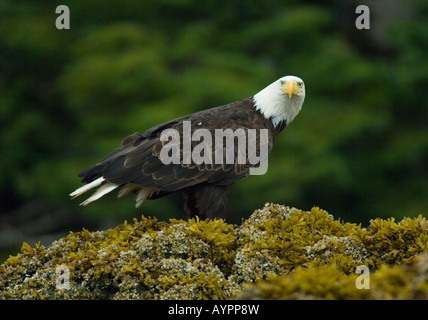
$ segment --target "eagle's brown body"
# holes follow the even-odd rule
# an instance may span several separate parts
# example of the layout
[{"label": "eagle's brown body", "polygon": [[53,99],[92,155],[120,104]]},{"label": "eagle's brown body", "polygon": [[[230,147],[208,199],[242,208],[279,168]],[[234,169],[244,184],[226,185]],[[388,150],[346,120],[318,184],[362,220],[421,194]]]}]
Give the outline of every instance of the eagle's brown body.
[{"label": "eagle's brown body", "polygon": [[[215,136],[215,129],[224,129],[229,128],[233,131],[239,128],[246,129],[268,129],[268,150],[270,154],[276,135],[287,126],[285,121],[275,128],[270,120],[265,118],[259,111],[255,109],[253,97],[248,98],[226,105],[191,114],[153,127],[142,134],[135,133],[124,139],[122,147],[116,150],[95,166],[82,171],[79,176],[83,178],[82,182],[89,183],[100,177],[104,177],[106,183],[110,182],[120,186],[124,186],[131,183],[136,186],[133,192],[139,192],[138,186],[148,188],[157,188],[158,190],[146,198],[150,200],[162,197],[174,192],[183,191],[186,197],[185,208],[191,217],[197,215],[201,218],[214,218],[222,215],[226,209],[227,193],[230,185],[239,179],[248,175],[251,164],[240,164],[236,161],[232,164],[216,164],[210,165],[182,164],[164,164],[159,158],[161,150],[165,143],[160,140],[161,133],[166,129],[175,129],[180,133],[181,141],[183,141],[183,121],[191,121],[192,131],[201,128],[209,130]],[[257,139],[256,146],[260,145],[260,139]],[[235,152],[235,161],[237,154],[237,146]],[[193,141],[193,145],[200,143]],[[213,160],[214,158],[214,144],[213,146]]]},{"label": "eagle's brown body", "polygon": [[[137,207],[147,200],[157,199],[175,192],[183,191],[186,199],[185,207],[190,216],[198,216],[202,218],[215,218],[223,215],[226,209],[227,194],[230,185],[239,179],[247,176],[262,162],[266,161],[277,135],[291,122],[301,109],[305,95],[304,83],[299,77],[287,76],[279,79],[251,97],[222,106],[190,114],[153,127],[142,134],[134,133],[123,140],[121,147],[110,154],[96,165],[82,171],[79,175],[86,184],[69,195],[76,197],[97,186],[97,191],[81,205],[85,205],[98,199],[115,189],[119,189],[118,197],[131,193],[136,194]],[[164,135],[167,130],[173,131],[178,138],[179,151],[174,154],[179,154],[175,161],[165,161],[165,149],[172,139],[167,140]],[[234,150],[230,153],[231,146],[224,142],[224,136],[211,142],[210,147],[197,148],[206,137],[200,132],[214,138],[219,130],[227,131],[234,134],[227,137]],[[193,150],[203,151],[204,157],[208,155],[212,161],[188,161],[190,151],[184,147],[184,143]],[[244,148],[252,146],[253,156],[258,157],[258,162],[249,156],[251,152],[242,153],[242,141],[233,133],[238,132],[245,135]],[[194,139],[193,133],[202,135]],[[219,147],[222,151],[217,158]],[[192,133],[192,137],[188,137],[186,133]],[[256,132],[255,136],[248,133]],[[265,134],[262,139],[261,131]],[[224,157],[226,153],[230,158]]]}]

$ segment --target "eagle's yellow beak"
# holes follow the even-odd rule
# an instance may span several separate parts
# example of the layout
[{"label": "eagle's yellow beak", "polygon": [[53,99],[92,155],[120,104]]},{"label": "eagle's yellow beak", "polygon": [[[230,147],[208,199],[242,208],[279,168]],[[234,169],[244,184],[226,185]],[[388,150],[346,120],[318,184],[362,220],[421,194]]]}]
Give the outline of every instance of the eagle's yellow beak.
[{"label": "eagle's yellow beak", "polygon": [[299,90],[295,81],[291,80],[286,83],[286,85],[281,91],[289,95],[289,98],[291,98],[293,94],[300,93],[301,93],[301,90]]}]

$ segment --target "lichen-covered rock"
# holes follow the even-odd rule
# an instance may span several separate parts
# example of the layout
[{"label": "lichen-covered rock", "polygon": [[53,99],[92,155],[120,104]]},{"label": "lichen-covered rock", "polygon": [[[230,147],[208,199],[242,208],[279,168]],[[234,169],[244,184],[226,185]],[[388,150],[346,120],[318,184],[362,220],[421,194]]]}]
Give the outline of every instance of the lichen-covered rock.
[{"label": "lichen-covered rock", "polygon": [[[144,217],[131,223],[126,222],[111,230],[92,232],[85,230],[71,234],[46,248],[38,244],[32,247],[24,242],[20,255],[10,257],[0,268],[0,299],[240,299],[426,299],[428,295],[428,221],[422,216],[397,222],[392,219],[373,219],[368,228],[336,220],[325,211],[315,207],[308,212],[276,204],[266,204],[264,208],[257,210],[239,226],[228,224],[223,220],[171,220],[166,222]],[[356,282],[359,275],[354,272],[359,265],[366,265],[370,271],[370,289],[357,289]]]},{"label": "lichen-covered rock", "polygon": [[412,263],[397,265],[385,265],[364,280],[367,288],[358,289],[357,285],[359,274],[353,274],[347,275],[334,265],[328,265],[317,267],[299,268],[285,276],[274,275],[253,284],[246,284],[245,288],[238,293],[238,299],[340,299],[389,299],[395,299],[399,300],[408,299],[428,299],[428,255],[421,255],[416,257]]}]

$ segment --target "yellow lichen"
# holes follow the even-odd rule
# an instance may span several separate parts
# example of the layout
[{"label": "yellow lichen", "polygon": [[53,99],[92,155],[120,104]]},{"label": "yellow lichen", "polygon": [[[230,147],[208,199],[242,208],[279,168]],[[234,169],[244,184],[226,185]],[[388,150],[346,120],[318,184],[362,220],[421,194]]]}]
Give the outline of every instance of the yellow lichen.
[{"label": "yellow lichen", "polygon": [[[110,230],[93,232],[85,229],[79,232],[74,232],[46,247],[24,243],[19,254],[8,258],[0,268],[0,299],[231,299],[239,297],[271,299],[397,299],[426,298],[428,293],[428,221],[422,216],[397,222],[393,219],[373,219],[367,228],[338,220],[324,210],[316,207],[306,211],[275,204],[267,204],[262,209],[257,210],[239,226],[231,225],[222,220],[200,220],[196,218],[187,221],[172,219],[168,222],[159,221],[155,218],[145,217],[124,223]],[[355,281],[358,276],[355,272],[359,265],[366,265],[370,270],[371,289],[367,291],[356,289]],[[70,289],[57,289],[56,284],[58,267],[69,269]]]}]

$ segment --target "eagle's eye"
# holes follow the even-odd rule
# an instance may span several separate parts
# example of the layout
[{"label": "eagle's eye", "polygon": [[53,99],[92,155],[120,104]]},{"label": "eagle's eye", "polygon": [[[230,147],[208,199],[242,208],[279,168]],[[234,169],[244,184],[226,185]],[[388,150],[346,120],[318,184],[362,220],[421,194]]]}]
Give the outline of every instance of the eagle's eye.
[{"label": "eagle's eye", "polygon": [[297,82],[298,87],[301,88],[303,87],[303,82],[299,82],[301,81]]},{"label": "eagle's eye", "polygon": [[280,82],[281,85],[284,85],[285,83],[284,79],[283,81],[282,79]]}]

